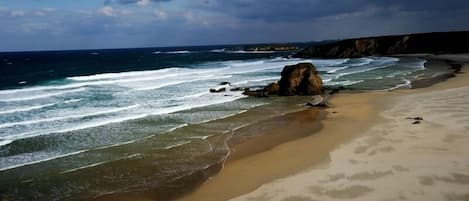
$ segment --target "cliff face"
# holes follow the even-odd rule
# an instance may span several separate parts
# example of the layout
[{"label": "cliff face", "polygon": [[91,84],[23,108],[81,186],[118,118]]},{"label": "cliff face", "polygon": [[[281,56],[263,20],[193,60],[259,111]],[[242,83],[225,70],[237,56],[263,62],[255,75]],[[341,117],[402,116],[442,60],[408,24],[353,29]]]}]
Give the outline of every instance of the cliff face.
[{"label": "cliff face", "polygon": [[306,58],[310,57],[329,58],[348,58],[378,55],[406,54],[415,53],[432,53],[436,54],[453,53],[465,53],[469,52],[469,31],[463,32],[444,32],[434,33],[414,34],[394,36],[389,36],[349,39],[323,45],[308,47],[296,54],[295,57],[299,57]]}]

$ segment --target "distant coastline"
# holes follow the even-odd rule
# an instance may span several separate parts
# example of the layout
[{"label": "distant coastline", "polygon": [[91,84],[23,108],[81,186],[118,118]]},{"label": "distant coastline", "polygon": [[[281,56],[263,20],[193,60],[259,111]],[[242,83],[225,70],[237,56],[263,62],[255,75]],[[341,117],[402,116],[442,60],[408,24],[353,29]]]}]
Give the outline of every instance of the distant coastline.
[{"label": "distant coastline", "polygon": [[401,54],[427,53],[434,54],[448,54],[465,53],[469,52],[469,31],[460,31],[458,32],[443,32],[425,33],[385,36],[371,37],[348,39],[330,43],[318,45],[313,45],[302,50],[295,54],[294,57],[305,58],[352,58],[368,56],[377,56]]}]

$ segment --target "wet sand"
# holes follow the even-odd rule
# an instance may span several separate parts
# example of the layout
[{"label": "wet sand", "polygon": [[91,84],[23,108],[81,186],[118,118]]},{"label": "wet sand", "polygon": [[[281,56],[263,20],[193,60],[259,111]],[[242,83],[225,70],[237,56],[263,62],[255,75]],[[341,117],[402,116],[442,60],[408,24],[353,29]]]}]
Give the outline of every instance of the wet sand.
[{"label": "wet sand", "polygon": [[[381,121],[376,112],[382,110],[380,102],[387,102],[382,97],[385,92],[370,93],[340,94],[331,99],[331,107],[327,109],[327,118],[321,121],[322,129],[316,132],[311,131],[309,136],[296,140],[281,144],[272,148],[267,151],[255,154],[245,155],[228,161],[222,171],[208,181],[193,193],[178,200],[181,201],[194,201],[198,200],[215,201],[226,200],[254,190],[263,184],[285,176],[291,175],[328,160],[328,153],[341,144],[346,142],[365,131],[373,125]],[[256,143],[251,143],[240,147],[234,146],[234,151],[233,155],[236,156],[236,150],[248,150],[256,147]],[[293,134],[297,131],[293,129],[289,131]]]},{"label": "wet sand", "polygon": [[[469,118],[469,107],[469,87],[459,88],[469,85],[469,76],[465,73],[461,73],[455,78],[426,88],[388,92],[344,93],[334,96],[330,102],[332,107],[326,109],[327,117],[321,123],[322,129],[312,135],[276,146],[267,151],[230,160],[225,165],[224,169],[191,194],[180,199],[181,201],[202,200],[242,200],[257,201],[269,200],[292,201],[353,199],[360,200],[400,200],[409,198],[409,200],[469,200],[469,163],[466,156],[469,152],[463,145],[469,143]],[[419,125],[407,117],[423,117],[424,119]],[[462,72],[468,68],[466,64]]]},{"label": "wet sand", "polygon": [[[412,90],[396,91],[384,95],[388,101],[379,103],[387,105],[384,110],[377,113],[382,120],[358,137],[349,142],[342,145],[330,153],[329,162],[319,166],[315,166],[298,174],[264,184],[253,192],[237,197],[232,201],[259,201],[263,200],[276,201],[348,200],[423,200],[457,200],[464,201],[469,200],[469,149],[467,145],[469,141],[469,78],[467,73],[462,73],[446,82],[440,83],[427,88]],[[411,118],[422,117],[422,121],[417,124]],[[330,131],[326,125],[322,131]],[[466,72],[467,64],[462,71]]]}]

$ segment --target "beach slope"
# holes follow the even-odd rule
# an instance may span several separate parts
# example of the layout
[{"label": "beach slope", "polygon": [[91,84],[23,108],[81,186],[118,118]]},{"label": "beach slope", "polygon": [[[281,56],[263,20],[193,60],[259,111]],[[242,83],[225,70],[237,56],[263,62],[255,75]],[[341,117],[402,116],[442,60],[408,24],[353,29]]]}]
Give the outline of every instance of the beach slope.
[{"label": "beach slope", "polygon": [[[326,165],[316,166],[293,176],[288,177],[265,184],[251,193],[232,199],[234,201],[260,201],[267,200],[272,201],[355,200],[366,201],[385,200],[389,201],[394,200],[439,200],[469,200],[469,134],[469,84],[467,73],[462,73],[447,82],[441,83],[428,88],[414,90],[400,91],[389,93],[390,107],[379,114],[384,120],[375,125],[358,138],[342,145],[330,153],[330,162]],[[467,64],[463,69],[467,69]]]}]

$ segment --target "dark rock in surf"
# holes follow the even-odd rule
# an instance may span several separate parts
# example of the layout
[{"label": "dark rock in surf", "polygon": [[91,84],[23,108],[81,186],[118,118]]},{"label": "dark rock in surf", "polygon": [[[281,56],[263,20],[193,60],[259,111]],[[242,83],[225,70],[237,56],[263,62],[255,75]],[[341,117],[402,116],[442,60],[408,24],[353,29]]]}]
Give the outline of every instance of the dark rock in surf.
[{"label": "dark rock in surf", "polygon": [[324,90],[322,81],[314,65],[310,63],[301,63],[289,66],[285,66],[281,74],[281,79],[278,83],[279,87],[279,95],[283,96],[304,95],[316,95],[323,94]]},{"label": "dark rock in surf", "polygon": [[243,95],[245,95],[253,97],[268,97],[269,94],[266,91],[262,90],[253,90],[255,91],[248,89],[250,88],[246,88],[243,93]]},{"label": "dark rock in surf", "polygon": [[230,91],[243,91],[246,89],[241,87],[237,87],[235,88],[231,88]]},{"label": "dark rock in surf", "polygon": [[217,93],[226,92],[226,88],[221,88],[219,89],[210,89],[209,92],[212,93]]},{"label": "dark rock in surf", "polygon": [[276,83],[272,83],[270,84],[263,89],[263,91],[269,95],[278,95],[280,90],[280,86]]}]

